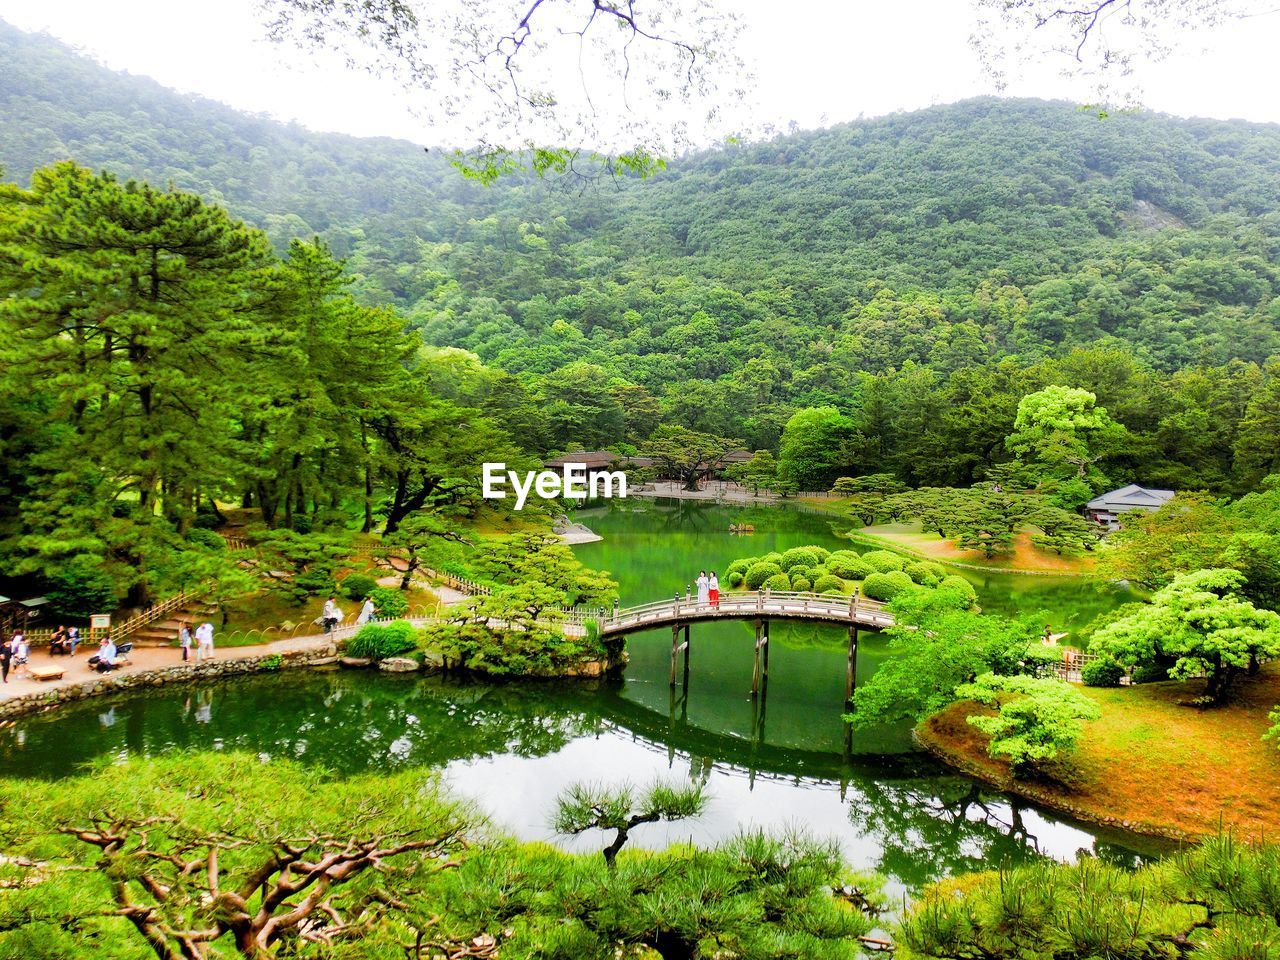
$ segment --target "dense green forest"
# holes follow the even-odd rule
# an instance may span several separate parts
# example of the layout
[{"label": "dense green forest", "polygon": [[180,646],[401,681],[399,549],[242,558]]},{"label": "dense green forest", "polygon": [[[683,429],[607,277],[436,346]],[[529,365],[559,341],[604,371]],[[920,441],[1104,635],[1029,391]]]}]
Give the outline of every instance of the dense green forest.
[{"label": "dense green forest", "polygon": [[826,484],[840,476],[890,472],[911,485],[967,485],[1014,455],[1007,445],[1020,399],[1053,383],[1087,390],[1127,432],[1099,465],[1097,484],[1127,480],[1240,494],[1279,467],[1274,440],[1280,425],[1280,126],[1134,114],[1099,116],[1065,103],[986,98],[680,157],[652,179],[591,183],[512,176],[487,189],[463,178],[442,158],[406,142],[320,134],[166,90],[150,80],[110,72],[49,39],[0,28],[0,161],[9,179],[26,186],[33,171],[61,159],[196,193],[260,230],[281,255],[295,238],[318,241],[346,264],[353,303],[396,309],[428,344],[468,349],[513,386],[463,397],[471,405],[502,397],[506,427],[531,452],[600,447],[643,447],[655,428],[683,428],[786,455],[785,426],[799,413],[832,406],[827,461],[799,471],[810,484]]}]

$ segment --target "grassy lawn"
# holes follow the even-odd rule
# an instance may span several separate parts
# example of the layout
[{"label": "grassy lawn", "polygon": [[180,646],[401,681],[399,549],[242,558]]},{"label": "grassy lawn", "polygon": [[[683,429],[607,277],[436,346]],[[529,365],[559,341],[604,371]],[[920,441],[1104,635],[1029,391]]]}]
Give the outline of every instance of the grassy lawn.
[{"label": "grassy lawn", "polygon": [[[1260,738],[1269,726],[1266,713],[1280,701],[1280,664],[1267,664],[1258,678],[1241,686],[1235,703],[1205,710],[1177,704],[1201,692],[1202,682],[1148,684],[1114,689],[1080,688],[1103,710],[1101,719],[1086,724],[1086,734],[1070,763],[1079,780],[1071,789],[1038,783],[1022,793],[1056,806],[1070,806],[1093,820],[1110,818],[1158,833],[1213,834],[1221,824],[1248,838],[1280,836],[1280,749]],[[1008,766],[987,756],[985,737],[964,721],[968,715],[986,709],[969,702],[954,704],[921,724],[918,732],[923,743],[981,777],[1007,785]]]},{"label": "grassy lawn", "polygon": [[981,551],[959,549],[952,541],[942,539],[938,534],[924,532],[918,522],[871,525],[855,531],[858,535],[907,552],[942,562],[957,563],[994,570],[1035,572],[1053,574],[1086,574],[1093,571],[1096,561],[1091,557],[1067,557],[1039,549],[1031,541],[1029,533],[1024,532],[1016,538],[1013,552],[987,559]]}]

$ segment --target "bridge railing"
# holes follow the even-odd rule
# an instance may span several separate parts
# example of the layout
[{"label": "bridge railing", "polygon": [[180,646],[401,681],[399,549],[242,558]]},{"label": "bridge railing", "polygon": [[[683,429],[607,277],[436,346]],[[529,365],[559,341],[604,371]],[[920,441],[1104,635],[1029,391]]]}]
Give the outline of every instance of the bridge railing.
[{"label": "bridge railing", "polygon": [[721,593],[716,604],[684,596],[634,606],[613,611],[600,619],[601,626],[607,628],[654,620],[674,619],[684,616],[695,616],[757,613],[765,617],[790,614],[827,616],[832,618],[892,625],[893,617],[881,602],[855,596],[847,597],[821,593],[765,590],[761,591],[735,591]]}]

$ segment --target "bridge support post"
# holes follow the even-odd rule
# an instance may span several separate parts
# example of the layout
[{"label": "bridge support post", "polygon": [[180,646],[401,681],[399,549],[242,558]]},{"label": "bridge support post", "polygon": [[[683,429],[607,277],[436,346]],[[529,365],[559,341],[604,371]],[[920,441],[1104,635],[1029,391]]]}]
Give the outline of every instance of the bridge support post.
[{"label": "bridge support post", "polygon": [[763,685],[767,683],[768,664],[769,622],[765,620],[755,620],[755,635],[752,684],[751,689],[751,697],[758,696]]},{"label": "bridge support post", "polygon": [[765,620],[763,624],[762,653],[762,666],[761,675],[762,685],[767,685],[769,662],[770,632],[770,622]]},{"label": "bridge support post", "polygon": [[856,666],[858,642],[858,628],[855,623],[848,628],[848,651],[846,677],[845,694],[846,707],[851,708],[853,695],[856,688]]},{"label": "bridge support post", "polygon": [[690,657],[690,625],[686,624],[684,628],[683,651],[683,668],[682,685],[687,688],[688,684]]},{"label": "bridge support post", "polygon": [[751,695],[754,699],[758,694],[760,677],[760,644],[762,633],[762,621],[757,619],[754,623],[755,633],[755,637],[753,647],[753,671],[751,687]]}]

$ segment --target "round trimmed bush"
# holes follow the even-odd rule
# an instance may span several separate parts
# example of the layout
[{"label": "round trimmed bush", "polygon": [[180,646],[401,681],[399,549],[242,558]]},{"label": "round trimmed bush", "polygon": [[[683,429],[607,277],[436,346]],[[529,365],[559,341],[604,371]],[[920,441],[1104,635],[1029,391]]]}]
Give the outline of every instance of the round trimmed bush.
[{"label": "round trimmed bush", "polygon": [[850,551],[839,551],[832,554],[826,562],[826,568],[832,574],[846,580],[861,580],[874,571],[859,555]]},{"label": "round trimmed bush", "polygon": [[781,569],[782,557],[782,553],[774,551],[767,554],[759,558],[760,561],[778,564]]},{"label": "round trimmed bush", "polygon": [[790,548],[783,553],[780,564],[784,570],[790,572],[794,567],[801,566],[808,568],[818,564],[821,560],[812,549],[805,547]]},{"label": "round trimmed bush", "polygon": [[1124,668],[1114,661],[1107,659],[1098,659],[1085,664],[1081,671],[1082,682],[1087,686],[1094,687],[1119,687],[1121,678],[1125,675]]},{"label": "round trimmed bush", "polygon": [[750,565],[744,576],[744,582],[746,587],[751,590],[759,590],[769,578],[783,572],[781,567],[777,563],[763,560]]},{"label": "round trimmed bush", "polygon": [[344,595],[353,600],[364,600],[379,586],[374,578],[364,573],[355,572],[348,575],[341,583],[341,589]]},{"label": "round trimmed bush", "polygon": [[744,580],[744,575],[743,571],[734,571],[726,574],[726,584],[732,589],[739,589],[743,586]]},{"label": "round trimmed bush", "polygon": [[820,563],[825,563],[832,552],[820,546],[811,545],[804,548],[807,550],[816,554]]},{"label": "round trimmed bush", "polygon": [[892,571],[901,571],[907,565],[907,560],[898,554],[885,550],[873,550],[861,555],[861,559],[873,572],[886,573]]},{"label": "round trimmed bush", "polygon": [[937,586],[947,575],[945,569],[939,564],[928,561],[908,563],[904,570],[914,583],[930,587]]},{"label": "round trimmed bush", "polygon": [[792,576],[791,581],[792,589],[799,592],[809,592],[812,588],[812,583],[806,576]]},{"label": "round trimmed bush", "polygon": [[811,581],[814,577],[813,573],[814,569],[821,569],[820,567],[806,566],[801,565],[790,568],[787,572],[794,581],[798,577],[802,577]]},{"label": "round trimmed bush", "polygon": [[736,573],[743,576],[753,561],[751,558],[741,558],[731,562],[726,569],[726,578]]},{"label": "round trimmed bush", "polygon": [[883,601],[890,601],[903,592],[915,586],[907,574],[899,570],[880,573],[874,573],[865,578],[862,585],[862,593],[871,599]]},{"label": "round trimmed bush", "polygon": [[770,590],[783,591],[788,591],[792,589],[790,578],[785,572],[780,572],[771,576],[765,581],[764,586]]},{"label": "round trimmed bush", "polygon": [[968,601],[969,605],[975,604],[977,600],[977,591],[968,580],[961,576],[953,574],[944,577],[938,585],[936,589],[952,591],[963,595]]},{"label": "round trimmed bush", "polygon": [[823,593],[829,593],[844,594],[844,582],[839,578],[830,574],[818,577],[814,582],[812,588],[814,592]]}]

